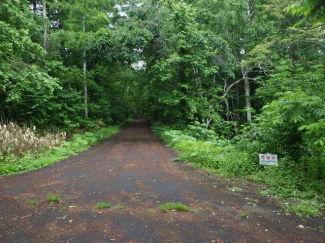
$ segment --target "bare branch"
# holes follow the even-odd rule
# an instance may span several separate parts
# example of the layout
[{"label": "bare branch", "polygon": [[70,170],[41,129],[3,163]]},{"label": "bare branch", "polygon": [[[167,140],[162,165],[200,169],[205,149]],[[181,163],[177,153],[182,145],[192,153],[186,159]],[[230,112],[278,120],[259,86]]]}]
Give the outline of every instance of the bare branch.
[{"label": "bare branch", "polygon": [[224,97],[226,97],[230,89],[235,85],[239,83],[243,80],[245,79],[243,78],[240,79],[236,81],[230,85],[229,85],[227,89],[226,88],[223,96]]}]

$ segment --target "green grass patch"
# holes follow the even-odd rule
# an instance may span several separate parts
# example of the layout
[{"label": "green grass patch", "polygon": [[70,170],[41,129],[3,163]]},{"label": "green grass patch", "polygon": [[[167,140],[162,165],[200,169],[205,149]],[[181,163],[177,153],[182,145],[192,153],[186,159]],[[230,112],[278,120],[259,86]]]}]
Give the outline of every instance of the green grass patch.
[{"label": "green grass patch", "polygon": [[47,197],[47,201],[49,202],[58,203],[60,202],[60,197],[54,194],[49,194]]},{"label": "green grass patch", "polygon": [[117,210],[124,210],[126,207],[122,204],[120,203],[114,206]]},{"label": "green grass patch", "polygon": [[293,203],[294,204],[286,203],[285,202],[284,207],[285,211],[289,212],[293,212],[296,213],[297,216],[301,218],[306,217],[308,217],[306,218],[320,216],[322,215],[321,211],[323,207],[324,209],[325,204],[320,204],[316,201],[304,200],[306,201],[301,201]]},{"label": "green grass patch", "polygon": [[72,140],[68,141],[63,141],[59,147],[54,147],[53,149],[38,153],[28,153],[21,157],[11,155],[4,158],[0,156],[0,175],[8,175],[12,174],[36,169],[47,166],[54,163],[62,160],[88,149],[90,146],[95,144],[115,134],[119,131],[119,126],[110,126],[82,134],[74,134]]},{"label": "green grass patch", "polygon": [[165,212],[165,213],[169,211],[193,211],[188,207],[186,206],[181,203],[175,203],[170,202],[163,204],[159,206],[160,211]]},{"label": "green grass patch", "polygon": [[38,204],[37,200],[33,199],[32,200],[28,200],[27,203],[30,205],[37,205]]},{"label": "green grass patch", "polygon": [[96,204],[95,208],[98,209],[110,208],[111,207],[111,203],[103,202],[99,202],[101,203]]},{"label": "green grass patch", "polygon": [[244,218],[248,218],[250,214],[250,212],[245,212],[239,215],[241,216],[239,217]]}]

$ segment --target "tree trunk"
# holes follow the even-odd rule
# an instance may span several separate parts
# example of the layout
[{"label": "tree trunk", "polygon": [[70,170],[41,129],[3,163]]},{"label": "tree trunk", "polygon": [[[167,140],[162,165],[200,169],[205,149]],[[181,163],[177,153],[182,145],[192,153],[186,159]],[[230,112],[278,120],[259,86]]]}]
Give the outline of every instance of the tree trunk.
[{"label": "tree trunk", "polygon": [[43,47],[46,51],[47,50],[47,46],[48,32],[48,28],[47,11],[47,5],[46,7],[47,3],[46,0],[44,0],[42,1],[43,7],[43,12],[44,24],[44,28],[43,43]]},{"label": "tree trunk", "polygon": [[[84,87],[84,97],[85,113],[85,117],[89,118],[88,117],[88,90],[87,73],[87,68],[86,55],[86,51],[84,51],[83,54],[84,61],[83,64],[83,69]],[[85,16],[83,16],[83,30],[84,34],[86,32],[85,21]]]},{"label": "tree trunk", "polygon": [[[242,70],[243,77],[244,81],[245,99],[246,105],[246,114],[247,122],[251,123],[252,121],[251,109],[250,92],[250,86],[249,82],[248,73],[249,72],[247,69],[243,67]],[[255,10],[255,0],[246,0],[248,5],[248,9],[246,10],[246,14],[250,22],[252,22],[254,16]]]},{"label": "tree trunk", "polygon": [[251,123],[252,121],[251,110],[250,93],[250,88],[248,76],[248,71],[244,70],[243,71],[244,84],[245,94],[246,108],[246,112],[247,122]]}]

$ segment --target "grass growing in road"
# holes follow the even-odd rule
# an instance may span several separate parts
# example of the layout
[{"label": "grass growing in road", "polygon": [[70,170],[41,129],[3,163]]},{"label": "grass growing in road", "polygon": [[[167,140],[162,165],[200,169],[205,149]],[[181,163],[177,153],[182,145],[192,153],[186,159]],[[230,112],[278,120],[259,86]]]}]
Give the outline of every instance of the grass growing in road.
[{"label": "grass growing in road", "polygon": [[249,212],[245,212],[239,215],[241,216],[239,217],[244,218],[248,218],[250,214]]},{"label": "grass growing in road", "polygon": [[52,194],[49,194],[47,197],[47,201],[50,202],[59,203],[60,201],[60,197],[56,195]]},{"label": "grass growing in road", "polygon": [[28,200],[27,203],[30,205],[37,205],[38,204],[37,200],[33,199],[32,200]]},{"label": "grass growing in road", "polygon": [[122,210],[126,208],[124,205],[119,203],[120,204],[115,205],[115,208],[118,210]]},{"label": "grass growing in road", "polygon": [[162,212],[167,212],[171,210],[174,211],[193,211],[188,207],[186,206],[181,203],[174,203],[171,202],[163,204],[159,207]]},{"label": "grass growing in road", "polygon": [[244,190],[242,188],[236,187],[232,187],[230,188],[227,189],[234,192],[238,192]]},{"label": "grass growing in road", "polygon": [[101,202],[97,204],[96,204],[95,208],[97,209],[110,208],[111,207],[111,203]]}]

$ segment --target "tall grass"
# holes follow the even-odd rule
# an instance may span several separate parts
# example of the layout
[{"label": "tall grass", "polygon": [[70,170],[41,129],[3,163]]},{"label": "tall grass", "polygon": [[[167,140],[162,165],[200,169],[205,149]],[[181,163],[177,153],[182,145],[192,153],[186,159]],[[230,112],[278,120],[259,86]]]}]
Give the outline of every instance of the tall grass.
[{"label": "tall grass", "polygon": [[[65,133],[51,134],[49,133],[42,137],[35,134],[35,129],[23,129],[13,125],[7,125],[2,127],[2,136],[6,138],[6,143],[4,144],[0,141],[1,145],[3,148],[0,152],[0,175],[6,175],[18,172],[31,170],[46,166],[69,157],[87,149],[90,146],[98,142],[115,134],[119,131],[119,126],[113,126],[97,129],[91,132],[86,132],[82,134],[77,133],[72,135],[72,139],[68,141],[64,141]],[[8,132],[8,126],[15,131]],[[18,138],[14,138],[12,134],[16,135]],[[24,149],[18,147],[22,145]]]},{"label": "tall grass", "polygon": [[10,122],[9,124],[0,124],[0,155],[5,156],[10,155],[14,155],[18,156],[29,152],[36,153],[34,152],[44,151],[60,145],[66,138],[66,132],[51,133],[47,133],[43,136],[38,135],[36,132],[36,127],[31,128],[21,127],[14,123]]}]

